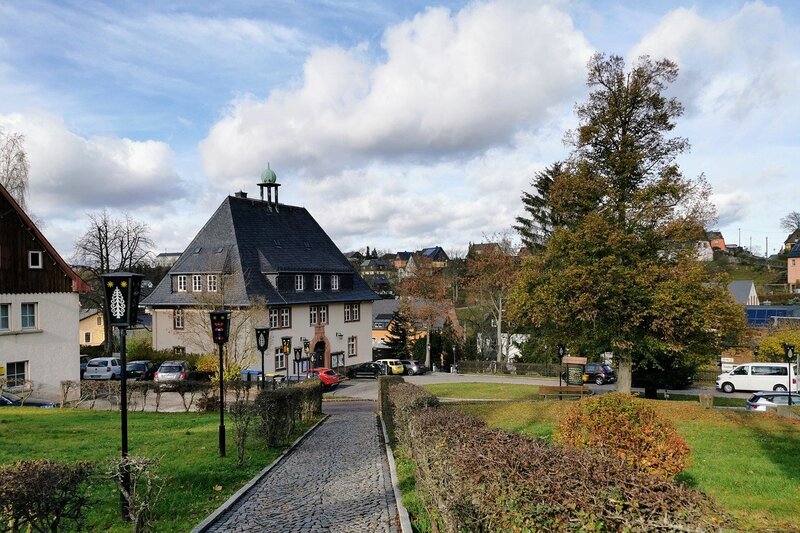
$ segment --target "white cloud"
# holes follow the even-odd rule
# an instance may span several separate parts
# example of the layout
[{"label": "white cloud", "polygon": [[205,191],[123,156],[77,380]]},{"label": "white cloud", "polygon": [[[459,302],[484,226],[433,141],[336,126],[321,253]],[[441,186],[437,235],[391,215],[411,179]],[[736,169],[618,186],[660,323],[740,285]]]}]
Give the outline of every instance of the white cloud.
[{"label": "white cloud", "polygon": [[574,29],[570,17],[547,4],[535,6],[528,2],[474,3],[455,13],[443,8],[430,9],[384,31],[380,58],[365,45],[350,49],[333,47],[318,49],[306,59],[302,78],[295,86],[273,91],[263,101],[251,95],[235,100],[201,145],[205,173],[212,179],[256,176],[269,160],[282,169],[304,174],[337,174],[341,169],[377,160],[415,162],[433,161],[477,153],[493,146],[510,142],[519,130],[531,128],[549,118],[552,108],[572,99],[581,88],[585,64],[591,51],[581,33]]},{"label": "white cloud", "polygon": [[164,143],[155,141],[136,141],[124,138],[95,136],[84,137],[70,130],[60,117],[41,112],[30,112],[24,114],[16,113],[0,117],[0,126],[9,131],[21,132],[25,137],[25,147],[30,164],[29,181],[29,201],[35,212],[46,220],[51,216],[74,217],[81,209],[122,208],[129,210],[144,206],[161,205],[182,197],[185,193],[181,180],[173,166],[173,156],[170,147]]},{"label": "white cloud", "polygon": [[800,80],[800,63],[791,50],[793,38],[787,35],[780,9],[760,2],[744,4],[740,10],[721,20],[701,17],[695,9],[679,8],[665,15],[659,24],[643,37],[631,52],[632,58],[645,53],[655,57],[667,57],[676,61],[682,70],[675,90],[693,112],[711,115],[723,114],[738,120],[746,119],[750,113],[766,107],[773,108],[789,103]]}]

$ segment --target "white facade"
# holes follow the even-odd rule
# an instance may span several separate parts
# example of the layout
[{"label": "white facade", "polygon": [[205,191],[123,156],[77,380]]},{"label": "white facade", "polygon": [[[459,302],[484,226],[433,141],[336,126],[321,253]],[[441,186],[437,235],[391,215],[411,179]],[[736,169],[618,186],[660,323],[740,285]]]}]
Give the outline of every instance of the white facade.
[{"label": "white facade", "polygon": [[[343,356],[340,361],[332,361],[332,366],[351,366],[372,360],[372,331],[371,327],[372,303],[368,301],[359,303],[359,320],[345,322],[345,306],[353,303],[307,304],[288,306],[275,306],[279,309],[290,308],[290,327],[271,328],[268,348],[265,352],[265,373],[284,372],[287,367],[275,365],[282,360],[275,352],[282,347],[282,337],[291,337],[291,348],[303,347],[303,339],[309,339],[312,352],[318,342],[326,343],[326,352],[332,355],[341,352]],[[190,308],[183,311],[183,329],[176,329],[174,310],[170,308],[157,308],[152,310],[153,320],[153,348],[159,350],[171,350],[179,347],[185,349],[186,353],[213,353],[214,347],[211,343],[210,328],[206,326],[208,311],[194,310]],[[256,347],[254,327],[258,325],[269,325],[267,313],[260,316],[246,310],[238,318],[234,310],[231,321],[233,336],[234,324],[241,324],[239,337],[236,341],[238,351],[250,369],[261,370],[261,356]],[[327,306],[327,324],[315,326],[310,323],[311,307]],[[292,354],[290,354],[288,364],[291,373],[293,367]],[[355,354],[348,353],[355,347]]]},{"label": "white facade", "polygon": [[[9,323],[8,329],[0,329],[0,365],[2,365],[3,377],[7,378],[10,370],[17,372],[22,368],[24,372],[24,378],[33,382],[35,396],[56,400],[60,397],[60,382],[66,380],[80,380],[80,352],[78,340],[79,332],[79,300],[78,293],[66,293],[0,294],[0,304],[7,304]],[[22,304],[35,304],[35,327],[23,329],[22,316]]]}]

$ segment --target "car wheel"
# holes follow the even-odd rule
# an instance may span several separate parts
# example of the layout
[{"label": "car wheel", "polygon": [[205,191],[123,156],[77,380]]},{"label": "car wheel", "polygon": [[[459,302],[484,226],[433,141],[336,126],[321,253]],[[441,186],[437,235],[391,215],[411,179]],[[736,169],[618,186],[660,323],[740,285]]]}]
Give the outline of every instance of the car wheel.
[{"label": "car wheel", "polygon": [[110,379],[111,381],[116,380],[116,375],[113,373],[112,372]]},{"label": "car wheel", "polygon": [[780,392],[786,392],[787,390],[786,386],[782,385],[776,385],[773,389],[773,391]]},{"label": "car wheel", "polygon": [[595,379],[595,383],[598,385],[602,385],[606,382],[604,380],[601,375],[600,377],[599,374]]},{"label": "car wheel", "polygon": [[728,382],[726,382],[722,384],[721,388],[723,392],[728,393],[732,393],[736,390],[732,383]]}]

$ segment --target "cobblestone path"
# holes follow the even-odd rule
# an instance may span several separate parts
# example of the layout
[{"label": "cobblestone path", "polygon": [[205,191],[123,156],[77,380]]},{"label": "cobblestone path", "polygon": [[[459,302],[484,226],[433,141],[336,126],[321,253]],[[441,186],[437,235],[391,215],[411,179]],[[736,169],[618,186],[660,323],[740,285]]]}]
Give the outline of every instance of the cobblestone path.
[{"label": "cobblestone path", "polygon": [[324,404],[324,411],[331,416],[306,439],[279,465],[271,471],[241,500],[223,515],[208,531],[223,532],[252,532],[256,531],[285,532],[398,532],[397,515],[385,451],[376,421],[374,402],[331,402]]}]

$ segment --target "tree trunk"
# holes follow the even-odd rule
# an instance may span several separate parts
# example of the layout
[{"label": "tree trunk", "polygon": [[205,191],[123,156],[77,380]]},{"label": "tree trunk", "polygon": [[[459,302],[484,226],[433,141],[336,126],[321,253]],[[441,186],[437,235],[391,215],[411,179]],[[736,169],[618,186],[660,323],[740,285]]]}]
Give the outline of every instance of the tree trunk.
[{"label": "tree trunk", "polygon": [[500,300],[498,308],[496,329],[497,347],[496,359],[498,363],[503,363],[502,342],[502,298]]},{"label": "tree trunk", "polygon": [[621,358],[618,362],[618,373],[617,390],[618,392],[627,393],[631,393],[632,371],[632,365],[630,360],[626,358]]},{"label": "tree trunk", "polygon": [[431,363],[430,348],[430,324],[427,328],[426,341],[426,346],[425,365],[427,369],[432,369]]}]

